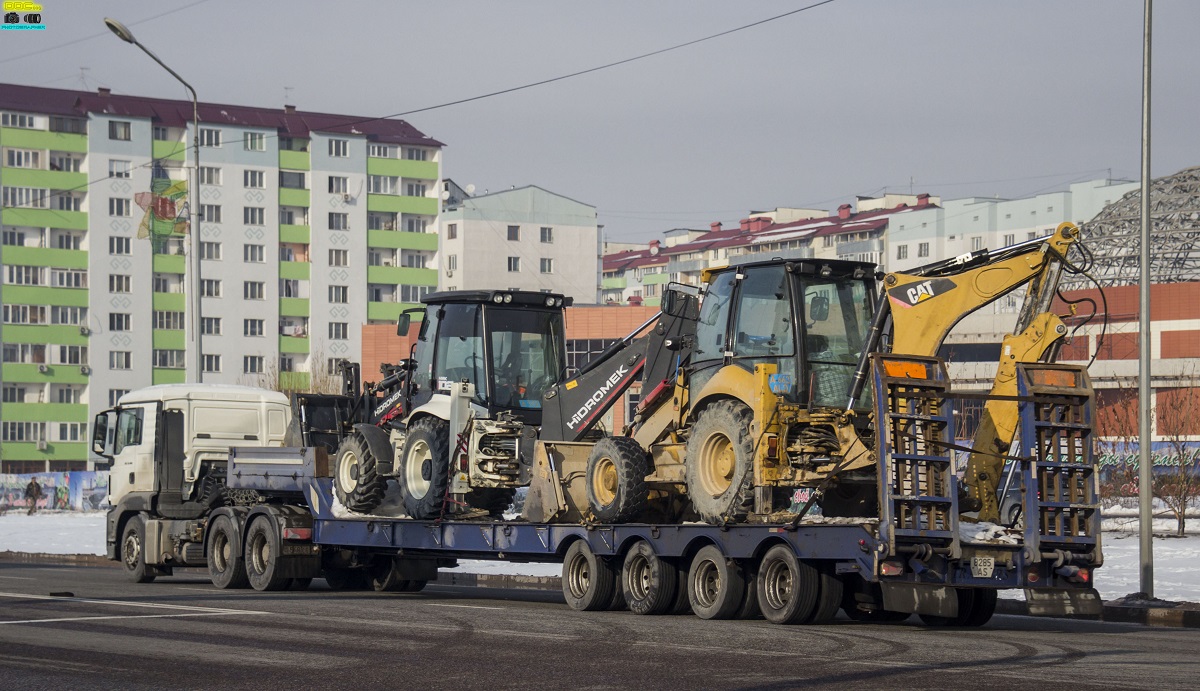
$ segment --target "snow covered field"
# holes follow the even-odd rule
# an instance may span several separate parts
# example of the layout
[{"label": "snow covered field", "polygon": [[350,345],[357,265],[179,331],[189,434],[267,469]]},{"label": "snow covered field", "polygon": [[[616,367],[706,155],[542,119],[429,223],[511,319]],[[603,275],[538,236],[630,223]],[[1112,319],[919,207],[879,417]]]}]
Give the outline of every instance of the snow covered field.
[{"label": "snow covered field", "polygon": [[[45,513],[29,516],[14,511],[0,516],[0,552],[9,551],[61,554],[85,554],[102,555],[104,551],[104,513]],[[1156,597],[1169,600],[1200,601],[1200,535],[1190,535],[1184,538],[1158,537],[1154,542]],[[1139,590],[1137,519],[1106,519],[1106,527],[1116,528],[1118,532],[1105,532],[1103,538],[1105,565],[1098,571],[1095,585],[1105,600],[1114,599]],[[468,573],[550,576],[560,575],[560,566],[556,564],[524,564],[489,561],[462,560],[458,571]],[[1160,535],[1174,530],[1174,521],[1169,519],[1155,520],[1155,529]]]}]

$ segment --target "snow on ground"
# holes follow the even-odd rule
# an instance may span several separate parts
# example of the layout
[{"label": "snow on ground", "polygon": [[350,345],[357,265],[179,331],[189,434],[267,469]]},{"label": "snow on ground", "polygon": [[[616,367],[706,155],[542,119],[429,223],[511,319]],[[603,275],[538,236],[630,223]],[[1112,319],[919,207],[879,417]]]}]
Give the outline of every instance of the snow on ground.
[{"label": "snow on ground", "polygon": [[[0,516],[0,552],[9,551],[60,554],[104,555],[105,513],[40,513],[30,517],[15,510]],[[1174,520],[1158,518],[1155,522],[1154,558],[1155,596],[1169,600],[1200,601],[1200,534],[1177,538],[1163,535],[1174,531]],[[1106,524],[1119,520],[1121,532],[1105,532],[1103,537],[1104,566],[1096,572],[1095,585],[1104,600],[1115,599],[1139,590],[1139,557],[1136,519],[1106,519]],[[459,573],[543,576],[559,576],[562,569],[559,564],[517,563],[482,560],[460,560]],[[1019,591],[1014,591],[1011,596],[1021,598]]]}]

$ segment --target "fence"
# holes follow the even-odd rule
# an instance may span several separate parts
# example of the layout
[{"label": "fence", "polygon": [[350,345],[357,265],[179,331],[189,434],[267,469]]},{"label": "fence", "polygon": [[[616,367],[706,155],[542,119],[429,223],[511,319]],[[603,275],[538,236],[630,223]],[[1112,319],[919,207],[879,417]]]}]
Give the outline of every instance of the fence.
[{"label": "fence", "polygon": [[92,511],[106,508],[106,499],[108,492],[108,471],[77,471],[71,472],[25,474],[0,474],[0,512],[11,510],[25,510],[29,506],[25,497],[25,488],[34,477],[42,487],[42,495],[37,505],[39,510],[70,511]]}]

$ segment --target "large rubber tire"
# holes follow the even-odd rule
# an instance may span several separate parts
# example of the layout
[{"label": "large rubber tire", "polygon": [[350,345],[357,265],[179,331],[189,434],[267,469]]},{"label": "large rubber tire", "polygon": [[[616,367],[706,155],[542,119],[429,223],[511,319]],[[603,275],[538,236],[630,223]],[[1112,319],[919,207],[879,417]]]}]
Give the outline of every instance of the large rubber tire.
[{"label": "large rubber tire", "polygon": [[674,601],[668,612],[673,615],[688,615],[693,614],[688,591],[688,570],[686,564],[676,563],[677,575],[678,575],[676,593]]},{"label": "large rubber tire", "polygon": [[695,512],[706,522],[716,525],[744,520],[753,507],[753,440],[749,429],[753,415],[751,410],[739,402],[726,400],[716,402],[701,411],[690,433],[686,451],[685,478],[688,494]]},{"label": "large rubber tire", "polygon": [[877,584],[864,582],[861,577],[850,576],[848,582],[843,581],[843,595],[842,608],[847,617],[853,621],[865,623],[899,623],[905,621],[911,617],[911,613],[890,611],[883,609],[883,596],[881,587]]},{"label": "large rubber tire", "polygon": [[649,501],[649,489],[645,479],[650,471],[649,456],[639,443],[628,437],[605,437],[595,444],[587,460],[586,481],[587,496],[590,509],[597,520],[604,523],[623,523],[636,520],[647,508]]},{"label": "large rubber tire", "polygon": [[561,587],[567,604],[573,609],[580,611],[601,611],[611,608],[617,586],[617,574],[609,562],[595,555],[585,541],[577,540],[570,545],[564,556]]},{"label": "large rubber tire", "polygon": [[745,583],[743,598],[734,618],[740,620],[746,620],[763,618],[758,601],[757,584],[757,571],[758,563],[752,559],[739,560]]},{"label": "large rubber tire", "polygon": [[292,579],[281,575],[279,567],[281,559],[280,540],[270,519],[264,516],[259,516],[252,521],[246,535],[244,547],[245,569],[251,586],[257,591],[273,591],[284,590],[290,586]]},{"label": "large rubber tire", "polygon": [[442,514],[449,481],[449,455],[448,426],[444,421],[430,417],[423,417],[409,427],[404,448],[400,460],[399,477],[406,513],[414,519],[425,520],[439,518]]},{"label": "large rubber tire", "polygon": [[367,569],[367,574],[370,579],[372,588],[377,592],[405,592],[410,582],[399,577],[393,558],[379,557],[374,565]]},{"label": "large rubber tire", "polygon": [[643,540],[638,540],[628,552],[624,560],[621,575],[621,587],[629,610],[635,614],[648,615],[664,614],[671,610],[675,604],[679,578],[677,568],[671,562],[656,555],[650,545]]},{"label": "large rubber tire", "polygon": [[127,520],[123,529],[120,547],[121,558],[126,577],[136,583],[145,583],[152,582],[156,576],[153,569],[146,564],[145,557],[145,528],[144,521],[140,515],[134,515]]},{"label": "large rubber tire", "polygon": [[688,571],[688,595],[692,611],[702,619],[729,619],[734,617],[741,607],[745,596],[746,582],[740,566],[736,561],[728,558],[716,546],[710,545],[701,549],[695,556]]},{"label": "large rubber tire", "polygon": [[954,617],[945,617],[933,615],[919,614],[920,619],[928,626],[935,627],[979,627],[985,625],[991,618],[995,611],[997,600],[997,591],[993,589],[986,589],[964,588],[956,588],[958,603],[958,615]]},{"label": "large rubber tire", "polygon": [[324,568],[322,575],[331,591],[350,591],[365,590],[371,588],[370,578],[364,569],[355,569],[335,567]]},{"label": "large rubber tire", "polygon": [[416,579],[418,580],[408,580],[402,592],[419,592],[423,590],[429,582],[426,580]]},{"label": "large rubber tire", "polygon": [[211,581],[214,586],[221,589],[241,589],[249,586],[249,581],[246,573],[244,556],[241,549],[234,549],[238,545],[237,530],[232,520],[227,516],[222,515],[215,518],[209,528],[207,550],[207,566]]},{"label": "large rubber tire", "polygon": [[760,608],[765,618],[773,623],[786,625],[809,623],[816,612],[819,593],[819,573],[816,568],[798,559],[789,545],[776,545],[768,550],[759,567],[756,584]]},{"label": "large rubber tire", "polygon": [[842,605],[844,589],[843,582],[835,575],[822,568],[819,572],[819,582],[817,606],[809,624],[826,624],[833,621]]},{"label": "large rubber tire", "polygon": [[382,503],[386,491],[387,479],[378,473],[377,460],[362,434],[354,433],[344,438],[338,448],[336,456],[334,475],[334,485],[336,497],[347,509],[359,513],[370,513]]}]

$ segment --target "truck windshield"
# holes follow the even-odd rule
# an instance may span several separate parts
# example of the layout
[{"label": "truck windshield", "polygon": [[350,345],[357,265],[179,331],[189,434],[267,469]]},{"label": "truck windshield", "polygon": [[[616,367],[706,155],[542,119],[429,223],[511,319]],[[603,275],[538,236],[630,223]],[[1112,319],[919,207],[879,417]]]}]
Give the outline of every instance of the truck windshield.
[{"label": "truck windshield", "polygon": [[562,318],[560,312],[488,307],[486,317],[493,379],[491,389],[492,403],[500,407],[540,409],[543,393],[557,381],[563,370],[564,355],[561,351]]},{"label": "truck windshield", "polygon": [[[804,306],[807,360],[813,383],[811,395],[813,405],[830,406],[844,405],[851,380],[864,342],[871,317],[870,295],[864,281],[860,279],[830,277],[826,279],[817,278],[807,281],[804,290]],[[859,398],[858,405],[870,407],[871,397],[864,395]]]}]

